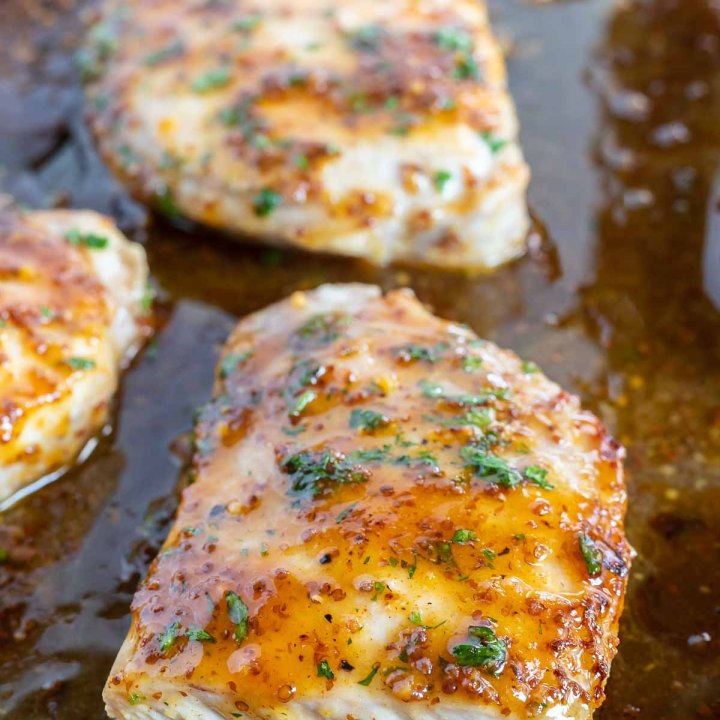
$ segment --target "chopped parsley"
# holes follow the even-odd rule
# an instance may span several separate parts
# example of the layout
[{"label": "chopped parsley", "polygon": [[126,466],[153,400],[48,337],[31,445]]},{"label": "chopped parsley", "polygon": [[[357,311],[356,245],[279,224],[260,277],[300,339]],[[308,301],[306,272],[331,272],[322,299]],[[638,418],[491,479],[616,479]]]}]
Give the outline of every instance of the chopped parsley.
[{"label": "chopped parsley", "polygon": [[235,592],[229,591],[226,594],[226,601],[229,620],[235,625],[234,635],[235,639],[238,643],[242,643],[248,634],[248,607]]},{"label": "chopped parsley", "polygon": [[324,313],[313,316],[295,331],[295,337],[299,340],[302,347],[317,347],[329,344],[340,337],[342,328],[348,325],[351,320],[350,316],[337,313]]},{"label": "chopped parsley", "polygon": [[362,483],[368,481],[368,473],[361,468],[352,464],[343,454],[326,451],[310,451],[306,450],[295,454],[284,460],[281,466],[282,470],[290,475],[292,483],[291,488],[293,493],[308,494],[312,497],[318,497],[335,485]]},{"label": "chopped parsley", "polygon": [[547,470],[536,465],[532,465],[525,468],[523,472],[523,477],[527,480],[544,489],[551,490],[554,486],[546,479],[548,474]]},{"label": "chopped parsley", "polygon": [[96,365],[95,361],[89,358],[79,357],[70,357],[65,361],[68,366],[74,370],[85,370],[94,368]]},{"label": "chopped parsley", "polygon": [[269,188],[264,188],[253,198],[253,209],[256,216],[261,217],[267,217],[273,213],[282,203],[282,196],[275,191]]},{"label": "chopped parsley", "polygon": [[475,531],[467,529],[457,529],[454,534],[452,538],[451,542],[457,544],[465,544],[472,541],[476,541],[478,539]]},{"label": "chopped parsley", "polygon": [[390,419],[381,413],[372,410],[356,409],[352,410],[350,417],[349,424],[352,429],[361,429],[364,431],[373,431],[377,429],[387,427],[390,423]]},{"label": "chopped parsley", "polygon": [[601,573],[603,557],[602,553],[597,547],[594,540],[586,534],[580,533],[578,536],[579,548],[586,565],[588,573],[591,577],[595,577]]},{"label": "chopped parsley", "polygon": [[496,154],[502,150],[507,144],[507,140],[495,137],[492,132],[484,132],[480,134],[482,138],[488,146],[492,154]]},{"label": "chopped parsley", "polygon": [[253,356],[253,351],[245,351],[240,353],[234,352],[228,353],[223,359],[220,364],[220,370],[219,374],[221,379],[226,379],[236,370],[238,366],[244,363]]},{"label": "chopped parsley", "polygon": [[482,364],[482,358],[472,355],[463,355],[461,362],[462,369],[466,372],[470,373],[474,373],[478,372],[481,368]]},{"label": "chopped parsley", "polygon": [[144,696],[140,694],[132,691],[129,695],[129,701],[130,705],[136,705],[145,700]]},{"label": "chopped parsley", "polygon": [[173,195],[169,188],[165,188],[157,192],[155,198],[156,204],[159,210],[170,217],[177,217],[181,214],[179,208],[176,203]]},{"label": "chopped parsley", "polygon": [[250,14],[231,23],[231,29],[238,32],[245,33],[250,33],[262,23],[262,16],[255,14]]},{"label": "chopped parsley", "polygon": [[510,467],[506,460],[488,453],[485,448],[478,444],[472,444],[464,447],[460,450],[461,457],[467,468],[471,469],[474,474],[491,482],[506,488],[513,488],[521,482],[523,476],[515,469]]},{"label": "chopped parsley", "polygon": [[179,624],[177,621],[173,621],[166,626],[163,631],[159,634],[158,639],[160,648],[163,653],[167,652],[174,644],[178,636]]},{"label": "chopped parsley", "polygon": [[497,637],[493,629],[485,626],[470,626],[468,630],[470,642],[456,645],[452,650],[456,664],[462,667],[468,666],[485,668],[494,675],[499,675],[502,671],[507,660],[507,648],[505,642]]},{"label": "chopped parsley", "polygon": [[153,67],[161,64],[167,61],[178,57],[184,53],[185,49],[184,43],[180,40],[176,40],[162,48],[147,55],[143,58],[142,63],[147,66]]},{"label": "chopped parsley", "polygon": [[444,170],[440,170],[435,173],[433,177],[433,183],[438,192],[442,193],[447,183],[451,180],[452,176],[450,172]]},{"label": "chopped parsley", "polygon": [[380,44],[387,34],[386,30],[380,25],[374,24],[359,27],[348,33],[347,36],[348,41],[352,48],[361,52],[371,52],[378,49]]},{"label": "chopped parsley", "polygon": [[396,348],[394,351],[395,357],[404,362],[420,361],[432,363],[436,363],[440,359],[442,352],[448,348],[448,343],[439,343],[432,347],[411,343]]},{"label": "chopped parsley", "polygon": [[358,682],[358,684],[368,687],[371,683],[380,668],[380,664],[374,664],[369,674],[365,678]]},{"label": "chopped parsley", "polygon": [[315,392],[311,390],[304,390],[297,398],[292,406],[290,411],[292,416],[300,416],[306,408],[315,400],[317,396]]},{"label": "chopped parsley", "polygon": [[209,633],[205,630],[196,625],[191,625],[185,634],[188,639],[191,640],[203,642],[216,643],[216,639]]},{"label": "chopped parsley", "polygon": [[374,448],[362,450],[357,450],[352,452],[350,457],[354,460],[361,462],[383,462],[387,460],[390,449],[390,445],[385,444],[382,448]]},{"label": "chopped parsley", "polygon": [[371,598],[371,601],[375,602],[381,594],[385,592],[386,588],[386,583],[379,581],[375,581],[373,586],[374,592]]},{"label": "chopped parsley", "polygon": [[335,676],[327,660],[323,660],[318,663],[317,668],[317,677],[324,677],[330,680],[334,680]]},{"label": "chopped parsley", "polygon": [[201,94],[207,93],[223,87],[229,83],[230,79],[230,72],[228,67],[220,67],[208,71],[194,80],[191,85],[191,89],[195,92]]},{"label": "chopped parsley", "polygon": [[472,50],[473,44],[471,36],[464,31],[453,27],[445,27],[440,29],[435,33],[434,38],[439,47],[448,51],[454,51],[467,52]]},{"label": "chopped parsley", "polygon": [[66,233],[65,238],[71,245],[85,247],[91,249],[104,249],[108,247],[109,241],[107,237],[93,233],[83,233],[77,229],[71,229]]}]

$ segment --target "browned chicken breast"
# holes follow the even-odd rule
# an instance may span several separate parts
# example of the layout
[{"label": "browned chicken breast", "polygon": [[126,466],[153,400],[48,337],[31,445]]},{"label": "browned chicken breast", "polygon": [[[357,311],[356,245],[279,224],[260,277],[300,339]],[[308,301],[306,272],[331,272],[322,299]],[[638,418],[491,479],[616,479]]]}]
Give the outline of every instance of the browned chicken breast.
[{"label": "browned chicken breast", "polygon": [[89,119],[105,158],[137,197],[154,202],[160,209],[222,229],[313,250],[363,257],[379,264],[400,260],[457,268],[491,268],[523,253],[529,220],[524,196],[529,174],[518,145],[515,109],[507,89],[502,55],[489,27],[486,9],[481,0],[364,0],[339,4],[325,0],[106,0],[81,60],[88,82]]},{"label": "browned chicken breast", "polygon": [[137,350],[148,329],[142,317],[147,278],[147,265],[142,247],[127,240],[109,219],[92,212],[52,211],[21,214],[5,210],[0,211],[0,503],[44,476],[63,470],[107,420],[111,400],[118,386],[120,368]]},{"label": "browned chicken breast", "polygon": [[588,718],[600,704],[613,657],[631,552],[623,533],[625,501],[621,450],[592,414],[530,364],[476,337],[470,330],[432,317],[407,291],[382,296],[377,287],[330,284],[281,302],[242,321],[228,342],[218,370],[215,397],[197,421],[193,483],[185,490],[174,528],[133,602],[133,624],[110,675],[104,695],[111,718],[229,718],[367,720],[498,718]]}]

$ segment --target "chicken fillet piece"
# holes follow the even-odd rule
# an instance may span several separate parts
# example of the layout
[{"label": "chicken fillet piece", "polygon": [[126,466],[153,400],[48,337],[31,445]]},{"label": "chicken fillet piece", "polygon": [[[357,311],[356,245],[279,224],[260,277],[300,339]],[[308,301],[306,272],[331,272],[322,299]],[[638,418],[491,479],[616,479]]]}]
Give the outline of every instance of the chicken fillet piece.
[{"label": "chicken fillet piece", "polygon": [[45,211],[22,214],[4,209],[0,213],[0,502],[45,476],[65,469],[106,421],[112,398],[117,389],[121,365],[130,359],[145,337],[147,325],[142,318],[148,271],[143,248],[125,238],[108,218],[87,211]]},{"label": "chicken fillet piece", "polygon": [[196,423],[193,481],[184,492],[175,525],[134,600],[132,625],[103,692],[110,717],[131,720],[248,718],[303,720],[449,720],[499,718],[589,718],[600,704],[614,653],[631,552],[622,532],[626,498],[622,469],[623,452],[594,416],[535,368],[461,327],[431,316],[409,291],[395,291],[383,297],[377,288],[363,285],[329,285],[282,301],[242,321],[229,339],[219,366],[214,397]]},{"label": "chicken fillet piece", "polygon": [[106,0],[81,57],[87,88],[89,121],[105,159],[135,195],[173,216],[183,216],[226,231],[313,250],[362,257],[379,264],[399,260],[451,268],[489,269],[524,253],[529,223],[525,195],[529,174],[519,146],[515,107],[507,89],[503,56],[489,26],[485,4],[479,0],[363,0],[338,4],[322,0]]}]

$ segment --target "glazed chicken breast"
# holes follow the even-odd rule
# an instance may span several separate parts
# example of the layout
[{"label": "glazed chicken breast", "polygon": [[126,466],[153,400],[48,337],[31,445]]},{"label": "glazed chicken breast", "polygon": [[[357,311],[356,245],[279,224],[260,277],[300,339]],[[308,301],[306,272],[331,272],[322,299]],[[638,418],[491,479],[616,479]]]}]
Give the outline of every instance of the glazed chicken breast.
[{"label": "glazed chicken breast", "polygon": [[507,89],[503,57],[490,28],[484,3],[479,0],[366,0],[338,4],[322,0],[129,0],[106,0],[80,61],[87,84],[88,118],[105,159],[136,196],[175,216],[181,215],[227,231],[313,250],[357,256],[382,264],[397,260],[454,268],[491,268],[523,253],[529,223],[525,195],[529,173],[518,145],[516,111]]},{"label": "glazed chicken breast", "polygon": [[285,300],[242,321],[227,343],[218,370],[214,399],[197,420],[192,482],[184,492],[175,525],[134,600],[132,625],[103,693],[110,717],[136,720],[229,718],[363,720],[494,718],[588,718],[600,704],[613,657],[631,552],[622,531],[626,498],[622,469],[623,452],[594,416],[529,363],[478,338],[468,329],[430,315],[409,291],[395,291],[384,297],[375,286],[329,285]]},{"label": "glazed chicken breast", "polygon": [[107,420],[111,400],[118,386],[120,368],[133,354],[144,338],[143,301],[146,292],[147,266],[143,248],[127,240],[109,219],[89,211],[50,211],[23,213],[3,209],[0,214],[0,502],[43,477],[66,468]]}]

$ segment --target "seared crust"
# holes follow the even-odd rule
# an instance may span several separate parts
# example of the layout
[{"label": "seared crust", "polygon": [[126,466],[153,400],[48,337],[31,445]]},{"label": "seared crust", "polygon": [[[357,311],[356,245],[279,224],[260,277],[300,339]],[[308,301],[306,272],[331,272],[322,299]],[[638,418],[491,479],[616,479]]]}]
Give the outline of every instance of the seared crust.
[{"label": "seared crust", "polygon": [[523,253],[528,222],[524,196],[529,174],[518,146],[515,110],[506,87],[503,59],[490,30],[484,5],[476,0],[364,1],[338,7],[323,0],[290,0],[210,2],[203,0],[108,0],[90,34],[83,65],[88,81],[88,116],[104,157],[138,197],[154,202],[165,212],[181,214],[215,227],[316,250],[361,256],[382,264],[397,259],[453,267],[491,267]]},{"label": "seared crust", "polygon": [[34,212],[22,215],[11,211],[0,211],[0,502],[41,477],[65,467],[106,420],[111,400],[117,388],[120,366],[133,355],[146,333],[141,304],[147,281],[147,266],[143,249],[122,236],[110,219],[91,212],[67,211]]},{"label": "seared crust", "polygon": [[184,493],[175,525],[133,603],[133,625],[106,686],[105,697],[111,717],[363,718],[588,717],[601,702],[613,655],[631,555],[622,527],[626,499],[622,468],[623,451],[595,418],[533,366],[462,328],[430,316],[407,290],[381,296],[378,288],[349,284],[300,293],[242,321],[228,342],[219,368],[215,396],[196,424],[194,481]]}]

